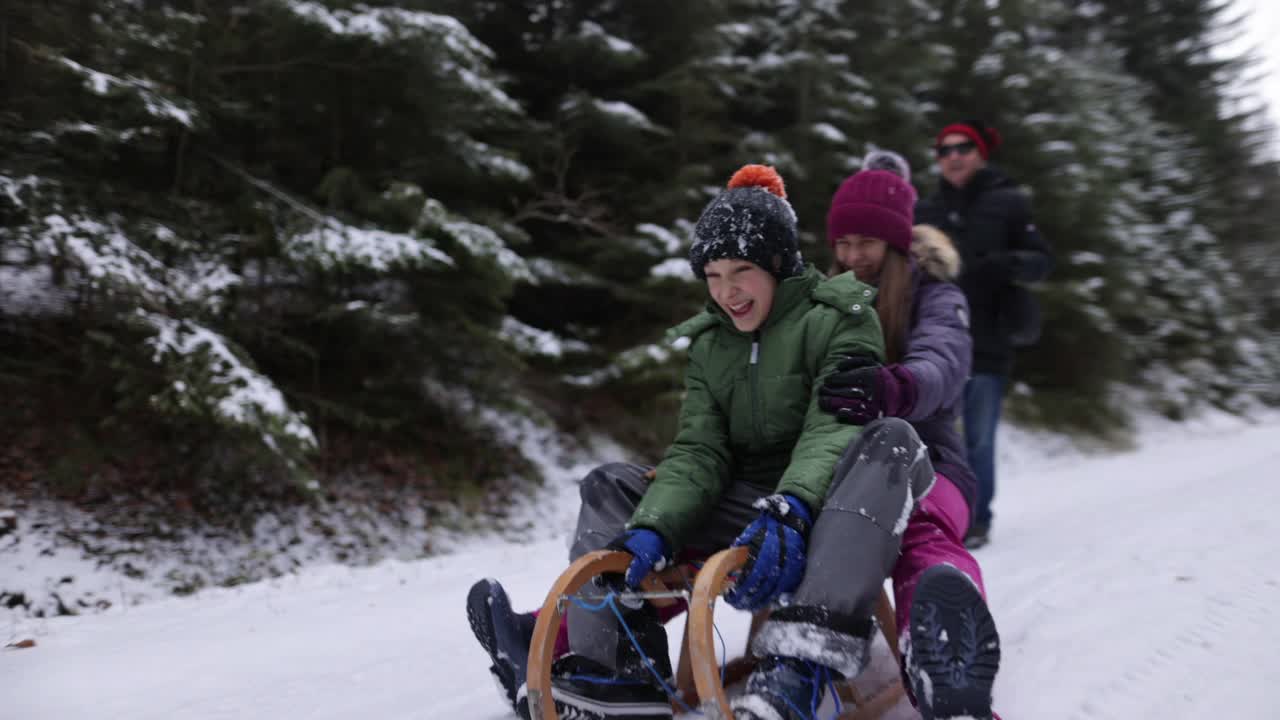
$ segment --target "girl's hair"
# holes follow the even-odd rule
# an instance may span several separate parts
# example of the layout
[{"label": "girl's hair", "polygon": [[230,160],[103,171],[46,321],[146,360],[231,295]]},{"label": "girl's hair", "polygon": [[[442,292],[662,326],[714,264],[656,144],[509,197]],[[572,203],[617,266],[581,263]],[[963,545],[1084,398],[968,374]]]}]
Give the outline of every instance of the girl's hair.
[{"label": "girl's hair", "polygon": [[887,363],[900,363],[905,355],[912,311],[912,276],[910,260],[906,255],[894,249],[889,249],[885,255],[880,275],[876,306],[884,337]]},{"label": "girl's hair", "polygon": [[[880,274],[876,304],[877,314],[881,325],[885,343],[886,361],[890,363],[900,362],[905,354],[912,312],[912,274],[910,261],[906,255],[890,247],[885,254]],[[850,270],[834,259],[828,275],[834,275]]]}]

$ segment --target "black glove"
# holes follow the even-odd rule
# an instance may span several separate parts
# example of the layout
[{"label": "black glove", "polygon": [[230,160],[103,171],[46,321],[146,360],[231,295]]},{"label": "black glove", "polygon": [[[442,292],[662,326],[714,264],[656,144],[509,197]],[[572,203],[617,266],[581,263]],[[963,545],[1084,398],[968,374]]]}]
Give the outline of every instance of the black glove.
[{"label": "black glove", "polygon": [[825,412],[835,415],[840,422],[848,424],[864,425],[882,416],[884,411],[881,395],[883,386],[881,364],[871,355],[855,355],[842,360],[837,367],[837,371],[828,376],[819,389],[819,408]]}]

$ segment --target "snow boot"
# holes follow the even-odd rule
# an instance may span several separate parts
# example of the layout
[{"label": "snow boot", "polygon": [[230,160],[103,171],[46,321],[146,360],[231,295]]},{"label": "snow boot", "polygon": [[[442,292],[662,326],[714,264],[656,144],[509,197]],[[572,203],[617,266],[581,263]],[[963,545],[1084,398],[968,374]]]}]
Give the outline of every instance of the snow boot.
[{"label": "snow boot", "polygon": [[910,610],[910,626],[904,637],[906,673],[913,696],[924,720],[941,720],[947,718],[974,718],[980,720],[992,720],[992,690],[1001,655],[999,639],[992,616],[979,590],[970,578],[952,565],[936,565],[926,570],[919,581]]},{"label": "snow boot", "polygon": [[790,657],[768,656],[763,659],[748,679],[743,694],[733,699],[730,703],[736,720],[809,720],[816,717],[825,696],[844,677],[835,671],[813,662]]},{"label": "snow boot", "polygon": [[610,666],[588,656],[571,653],[556,660],[552,668],[552,694],[558,714],[564,720],[671,720],[673,713],[668,689],[673,683],[667,634],[655,609],[646,603],[636,608],[618,606],[623,626],[617,629],[617,642]]},{"label": "snow boot", "polygon": [[650,676],[644,677],[621,675],[588,658],[571,653],[558,659],[552,666],[552,695],[558,716],[563,720],[671,720],[673,716],[671,701],[665,690]]},{"label": "snow boot", "polygon": [[498,581],[491,579],[477,581],[470,589],[467,600],[467,615],[472,631],[493,662],[490,670],[505,700],[517,715],[526,719],[530,717],[523,689],[525,683],[527,658],[536,618],[531,614],[516,614],[512,610],[508,596]]},{"label": "snow boot", "polygon": [[963,540],[966,549],[975,550],[986,546],[990,541],[990,529],[989,525],[981,524],[974,524],[968,529]]}]

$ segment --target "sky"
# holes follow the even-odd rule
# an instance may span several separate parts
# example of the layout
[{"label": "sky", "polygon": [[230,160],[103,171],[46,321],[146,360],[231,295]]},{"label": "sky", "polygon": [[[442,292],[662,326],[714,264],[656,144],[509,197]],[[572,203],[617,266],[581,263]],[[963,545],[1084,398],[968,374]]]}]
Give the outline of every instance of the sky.
[{"label": "sky", "polygon": [[[1257,84],[1256,91],[1260,99],[1268,104],[1273,123],[1280,127],[1280,3],[1275,0],[1233,0],[1237,12],[1248,12],[1251,16],[1244,29],[1245,33],[1238,45],[1231,48],[1232,52],[1252,48],[1260,55],[1261,64],[1257,71],[1265,74]],[[1280,156],[1280,133],[1278,133],[1274,144],[1276,156]]]}]

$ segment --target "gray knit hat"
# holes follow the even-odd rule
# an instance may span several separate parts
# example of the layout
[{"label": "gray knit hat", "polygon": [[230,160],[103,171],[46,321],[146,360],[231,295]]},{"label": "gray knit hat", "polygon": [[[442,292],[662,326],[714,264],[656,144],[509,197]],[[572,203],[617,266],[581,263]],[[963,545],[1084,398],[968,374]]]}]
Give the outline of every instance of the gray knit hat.
[{"label": "gray knit hat", "polygon": [[862,164],[862,170],[887,170],[896,174],[907,182],[911,182],[911,172],[909,164],[900,154],[889,150],[877,148],[872,150],[865,155]]}]

